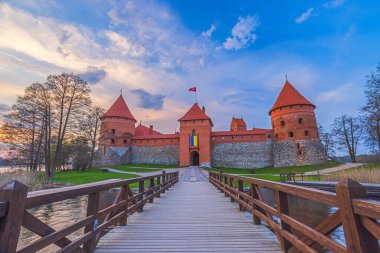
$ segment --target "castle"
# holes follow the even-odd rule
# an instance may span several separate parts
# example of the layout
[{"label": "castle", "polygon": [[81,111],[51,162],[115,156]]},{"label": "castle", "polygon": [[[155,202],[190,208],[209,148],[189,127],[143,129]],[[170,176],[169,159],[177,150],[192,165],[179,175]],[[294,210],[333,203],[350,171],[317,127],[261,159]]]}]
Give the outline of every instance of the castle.
[{"label": "castle", "polygon": [[163,134],[153,129],[153,124],[148,127],[141,124],[136,125],[137,121],[130,111],[121,94],[101,119],[100,139],[98,144],[99,148],[96,152],[95,165],[111,165],[131,163],[137,164],[141,163],[160,164],[176,164],[181,166],[200,165],[218,167],[245,168],[256,168],[317,164],[326,162],[326,154],[320,142],[314,110],[316,106],[303,97],[287,80],[269,113],[273,129],[263,129],[255,128],[248,130],[243,119],[233,117],[231,123],[229,131],[212,131],[213,124],[212,120],[206,113],[205,107],[201,107],[196,103],[178,120],[180,124],[179,132],[172,134]]}]

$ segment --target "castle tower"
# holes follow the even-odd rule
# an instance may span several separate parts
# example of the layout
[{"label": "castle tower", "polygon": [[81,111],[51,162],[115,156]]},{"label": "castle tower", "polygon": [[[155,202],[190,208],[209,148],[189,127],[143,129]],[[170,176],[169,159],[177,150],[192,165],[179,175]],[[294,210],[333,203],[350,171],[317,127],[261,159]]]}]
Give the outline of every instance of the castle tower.
[{"label": "castle tower", "polygon": [[203,163],[211,163],[211,133],[213,124],[210,118],[206,115],[204,106],[202,110],[196,102],[184,116],[179,119],[180,125],[180,166],[199,165]]},{"label": "castle tower", "polygon": [[230,124],[230,131],[242,131],[247,130],[246,124],[243,118],[237,118],[233,117]]},{"label": "castle tower", "polygon": [[99,147],[106,149],[106,148],[111,147],[120,147],[129,146],[131,142],[131,138],[135,133],[135,126],[136,120],[130,111],[122,95],[120,95],[117,99],[104,115],[101,119],[101,127],[100,132]]},{"label": "castle tower", "polygon": [[326,155],[320,142],[314,110],[317,107],[304,97],[287,81],[286,82],[275,103],[269,112],[271,119],[275,142],[274,147],[274,163],[275,167],[295,165],[317,164],[326,162]]}]

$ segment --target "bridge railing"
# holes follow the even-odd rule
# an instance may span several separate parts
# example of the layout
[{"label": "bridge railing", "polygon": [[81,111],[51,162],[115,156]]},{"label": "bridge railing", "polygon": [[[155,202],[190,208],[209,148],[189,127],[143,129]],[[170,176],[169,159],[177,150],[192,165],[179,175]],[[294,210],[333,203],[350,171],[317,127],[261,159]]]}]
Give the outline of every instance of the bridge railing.
[{"label": "bridge railing", "polygon": [[[319,252],[326,249],[332,252],[342,252],[365,253],[380,252],[379,244],[380,236],[380,201],[366,199],[367,193],[362,185],[350,179],[343,180],[336,185],[336,194],[329,192],[298,186],[229,174],[209,172],[209,181],[233,201],[237,202],[241,211],[246,210],[253,214],[253,224],[260,224],[262,220],[270,227],[277,237],[284,252]],[[291,195],[324,204],[328,206],[337,208],[335,212],[330,215],[318,225],[314,227],[309,226],[296,219],[289,214],[288,196]],[[274,190],[276,197],[275,206],[271,205],[264,198],[262,192],[263,188]],[[329,237],[332,232],[342,226],[344,233],[345,245]],[[249,186],[249,190],[244,192],[244,186]]]},{"label": "bridge railing", "polygon": [[[93,252],[100,238],[106,234],[111,226],[118,225],[126,225],[128,216],[136,212],[142,212],[146,202],[153,203],[153,199],[178,182],[179,176],[178,172],[162,173],[150,176],[136,178],[124,180],[111,180],[75,186],[28,192],[28,187],[17,181],[13,181],[0,188],[0,253],[32,253],[43,249],[50,245],[54,244],[60,247],[59,252]],[[29,209],[56,202],[74,198],[88,194],[87,212],[85,218],[75,222],[69,220],[65,221],[68,225],[63,228],[56,230],[36,217],[27,210]],[[32,242],[20,249],[16,250],[21,228],[22,226],[40,236],[40,238]],[[112,204],[100,210],[99,202],[100,196],[100,192],[121,187]],[[74,239],[68,239],[67,235],[84,228],[84,233]],[[138,192],[134,193],[131,190],[131,184],[138,183]],[[144,185],[148,185],[147,189]]]}]

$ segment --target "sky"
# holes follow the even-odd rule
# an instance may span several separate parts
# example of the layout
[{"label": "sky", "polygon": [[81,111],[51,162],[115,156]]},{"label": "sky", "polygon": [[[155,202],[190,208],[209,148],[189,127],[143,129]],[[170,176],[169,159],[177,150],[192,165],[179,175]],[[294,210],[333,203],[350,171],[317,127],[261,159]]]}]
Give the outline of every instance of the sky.
[{"label": "sky", "polygon": [[79,73],[90,85],[93,103],[108,108],[122,91],[125,99],[136,119],[146,125],[153,124],[158,131],[171,133],[178,129],[178,120],[194,102],[194,94],[187,90],[196,85],[199,104],[206,106],[206,113],[212,118],[215,130],[228,130],[232,116],[244,118],[248,127],[270,128],[269,111],[285,82],[285,76],[309,100],[317,106],[316,111],[317,120],[328,129],[334,118],[343,114],[358,115],[364,100],[363,92],[367,75],[374,71],[380,59],[380,3],[376,1],[333,0],[311,1],[290,0],[278,1],[241,0],[227,1],[196,0],[117,1],[89,0],[22,0],[12,1],[0,0],[0,114],[7,112],[25,87],[35,82],[45,82],[47,75],[65,72]]}]

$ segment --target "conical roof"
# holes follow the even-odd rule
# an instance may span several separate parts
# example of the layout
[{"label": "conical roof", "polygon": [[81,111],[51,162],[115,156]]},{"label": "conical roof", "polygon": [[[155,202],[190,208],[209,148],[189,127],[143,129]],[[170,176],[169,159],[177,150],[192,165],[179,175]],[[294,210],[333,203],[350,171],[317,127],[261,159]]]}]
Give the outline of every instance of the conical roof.
[{"label": "conical roof", "polygon": [[121,94],[113,104],[103,116],[104,117],[119,117],[131,119],[135,121],[137,121],[131,113],[122,95]]},{"label": "conical roof", "polygon": [[186,114],[177,121],[195,120],[200,120],[204,119],[206,120],[210,120],[211,124],[212,124],[210,117],[206,115],[206,113],[199,107],[198,103],[196,103],[185,113]]},{"label": "conical roof", "polygon": [[309,101],[300,93],[287,81],[286,81],[276,101],[273,106],[269,112],[270,113],[275,109],[286,106],[293,105],[310,105],[314,107],[315,108],[316,106]]}]

